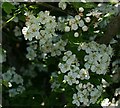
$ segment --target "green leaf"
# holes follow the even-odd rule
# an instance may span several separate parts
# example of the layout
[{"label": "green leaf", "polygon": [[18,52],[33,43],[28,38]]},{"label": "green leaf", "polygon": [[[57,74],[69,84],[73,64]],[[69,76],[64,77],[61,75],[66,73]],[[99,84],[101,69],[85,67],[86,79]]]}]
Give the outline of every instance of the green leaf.
[{"label": "green leaf", "polygon": [[73,2],[71,3],[75,9],[79,9],[80,6],[81,8],[81,3],[77,2]]},{"label": "green leaf", "polygon": [[95,8],[93,7],[98,6],[94,3],[86,3],[84,6],[84,8]]},{"label": "green leaf", "polygon": [[6,2],[5,1],[2,5],[3,10],[8,14],[12,13],[12,9],[16,9],[15,6],[10,3]]},{"label": "green leaf", "polygon": [[75,2],[70,3],[72,4],[75,9],[79,9],[79,7],[82,7],[88,9],[95,8],[97,5],[94,3],[87,3]]},{"label": "green leaf", "polygon": [[19,20],[23,21],[24,23],[25,21],[25,16],[23,15],[19,15]]},{"label": "green leaf", "polygon": [[90,80],[89,80],[92,84],[97,85],[101,84],[101,79],[98,78],[97,75],[91,75],[91,76]]},{"label": "green leaf", "polygon": [[9,86],[7,81],[3,80],[2,83],[5,87],[8,87]]}]

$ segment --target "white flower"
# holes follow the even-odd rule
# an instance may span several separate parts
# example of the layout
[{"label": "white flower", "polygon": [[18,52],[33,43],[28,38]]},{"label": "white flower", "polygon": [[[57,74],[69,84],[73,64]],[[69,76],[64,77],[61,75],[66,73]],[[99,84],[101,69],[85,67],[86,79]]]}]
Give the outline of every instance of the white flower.
[{"label": "white flower", "polygon": [[86,86],[87,86],[87,90],[90,92],[91,92],[94,86],[89,82],[88,82]]},{"label": "white flower", "polygon": [[84,65],[85,68],[88,69],[91,67],[90,63],[86,62]]},{"label": "white flower", "polygon": [[120,88],[117,88],[115,91],[114,95],[116,96],[120,95]]},{"label": "white flower", "polygon": [[71,27],[71,25],[76,23],[75,19],[73,18],[69,20],[69,24]]},{"label": "white flower", "polygon": [[12,73],[11,75],[10,71],[5,72],[7,73],[3,73],[2,77],[4,78],[2,79],[9,82],[11,80],[12,76]]},{"label": "white flower", "polygon": [[34,36],[33,33],[27,32],[26,36],[25,34],[24,36],[25,40],[33,41],[32,40]]},{"label": "white flower", "polygon": [[58,5],[60,9],[61,7],[63,11],[64,10],[65,10],[67,6],[68,5],[64,2],[60,1]]},{"label": "white flower", "polygon": [[12,80],[12,82],[15,82],[17,84],[23,84],[23,80],[21,76],[17,74],[15,74]]},{"label": "white flower", "polygon": [[92,90],[90,94],[91,98],[90,101],[93,105],[95,103],[100,96],[101,95],[101,91],[95,88],[94,87],[93,92]]},{"label": "white flower", "polygon": [[88,1],[84,0],[81,0],[81,2],[86,3]]},{"label": "white flower", "polygon": [[26,58],[29,58],[27,59],[32,60],[37,56],[33,48],[31,47],[27,47],[28,54],[27,52]]},{"label": "white flower", "polygon": [[111,57],[112,57],[114,53],[113,54],[113,49],[110,45],[107,47],[107,51],[110,56]]},{"label": "white flower", "polygon": [[80,96],[79,98],[78,94],[73,94],[73,99],[72,103],[78,105],[76,106],[80,106]]},{"label": "white flower", "polygon": [[22,32],[24,35],[27,35],[27,30],[28,32],[29,27],[23,27]]},{"label": "white flower", "polygon": [[84,90],[82,91],[83,95],[89,96],[89,93],[86,87],[87,87],[85,84],[85,89],[83,84],[83,86]]},{"label": "white flower", "polygon": [[85,20],[85,22],[89,23],[91,21],[90,17],[86,17]]},{"label": "white flower", "polygon": [[17,92],[21,93],[26,89],[22,86],[20,84],[16,90]]},{"label": "white flower", "polygon": [[101,103],[101,106],[108,106],[110,103],[108,98],[104,99]]},{"label": "white flower", "polygon": [[65,32],[69,32],[70,31],[70,27],[68,26],[65,27]]},{"label": "white flower", "polygon": [[94,72],[96,72],[97,71],[96,66],[97,65],[92,65],[91,67],[91,71]]},{"label": "white flower", "polygon": [[60,56],[61,55],[61,51],[59,50],[57,50],[56,53],[57,56]]},{"label": "white flower", "polygon": [[88,79],[90,78],[88,71],[82,68],[80,71],[80,76],[81,80]]},{"label": "white flower", "polygon": [[92,13],[87,13],[86,16],[88,16],[88,17],[92,15]]},{"label": "white flower", "polygon": [[78,31],[77,33],[76,31],[74,34],[74,37],[78,37],[79,35]]},{"label": "white flower", "polygon": [[45,24],[45,27],[49,29],[54,29],[57,25],[57,24],[52,16],[49,16],[48,22]]},{"label": "white flower", "polygon": [[110,57],[109,56],[107,53],[109,52],[107,52],[103,54],[101,60],[102,63],[104,63],[108,61]]},{"label": "white flower", "polygon": [[84,8],[83,7],[79,7],[79,12],[83,12],[84,10]]},{"label": "white flower", "polygon": [[51,46],[51,50],[50,53],[51,51],[51,56],[57,56],[55,55],[59,56],[61,53],[61,51],[65,51],[65,47],[67,43],[67,41],[63,41],[61,38],[60,41],[57,42]]},{"label": "white flower", "polygon": [[75,23],[71,25],[71,30],[77,30],[78,29],[78,25]]},{"label": "white flower", "polygon": [[88,29],[88,28],[85,24],[82,28],[83,31],[87,31]]},{"label": "white flower", "polygon": [[44,12],[41,11],[39,14],[39,22],[42,24],[46,24],[49,20],[49,15],[44,13]]},{"label": "white flower", "polygon": [[88,56],[90,55],[86,55],[85,54],[84,61],[88,61],[90,57]]},{"label": "white flower", "polygon": [[89,102],[90,104],[88,97],[84,97],[83,100],[84,105],[89,106]]},{"label": "white flower", "polygon": [[8,93],[9,91],[9,97],[13,97],[19,93],[15,90],[17,89],[9,89]]},{"label": "white flower", "polygon": [[82,18],[78,15],[76,15],[75,18],[77,21],[81,19]]},{"label": "white flower", "polygon": [[60,87],[60,84],[57,82],[53,82],[51,86],[52,90],[56,89]]},{"label": "white flower", "polygon": [[80,46],[82,50],[87,50],[88,49],[88,45],[85,43],[80,43]]},{"label": "white flower", "polygon": [[15,73],[15,69],[16,68],[12,67],[11,68],[7,70],[7,72],[2,74],[3,80],[8,81],[8,82],[11,81],[13,75],[17,73]]},{"label": "white flower", "polygon": [[76,88],[78,91],[82,91],[81,90],[83,86],[83,84],[81,82],[80,84],[76,86]]},{"label": "white flower", "polygon": [[76,73],[70,72],[69,71],[68,75],[66,75],[64,76],[64,80],[67,81],[68,84],[71,85],[74,83],[76,83]]},{"label": "white flower", "polygon": [[85,98],[86,98],[86,96],[82,94],[82,91],[78,91],[78,93],[77,93],[80,98],[79,102],[80,101],[82,103],[83,103]]},{"label": "white flower", "polygon": [[58,65],[62,73],[65,73],[70,70],[70,65],[66,64],[59,63],[59,65]]},{"label": "white flower", "polygon": [[97,18],[99,18],[102,13],[100,12],[94,12],[96,11],[92,12],[92,15],[96,17]]},{"label": "white flower", "polygon": [[63,58],[63,61],[67,61],[68,57],[67,56],[63,56],[62,60]]},{"label": "white flower", "polygon": [[8,87],[12,87],[12,83],[10,82],[8,82]]},{"label": "white flower", "polygon": [[71,65],[71,71],[78,73],[79,69],[80,68],[76,65]]},{"label": "white flower", "polygon": [[70,51],[68,51],[64,53],[65,55],[70,56],[72,55],[72,52]]},{"label": "white flower", "polygon": [[96,65],[96,73],[99,74],[104,74],[105,75],[107,71],[106,66],[105,64],[98,64],[100,65]]},{"label": "white flower", "polygon": [[78,22],[79,26],[79,27],[83,27],[84,26],[84,22],[85,21],[81,20]]},{"label": "white flower", "polygon": [[45,43],[46,44],[41,46],[42,50],[44,53],[48,53],[51,52],[52,47],[52,43],[48,41]]},{"label": "white flower", "polygon": [[[52,48],[51,51],[51,56],[54,56],[59,55],[57,54],[59,49],[58,50],[55,46],[55,48]],[[60,51],[60,53],[61,53],[61,52]]]},{"label": "white flower", "polygon": [[88,53],[88,54],[92,52],[90,51],[92,51],[90,47],[88,47],[87,49],[86,47],[86,51],[85,49],[86,53]]},{"label": "white flower", "polygon": [[67,64],[71,65],[75,60],[75,55],[71,55],[67,61],[66,60],[66,64]]}]

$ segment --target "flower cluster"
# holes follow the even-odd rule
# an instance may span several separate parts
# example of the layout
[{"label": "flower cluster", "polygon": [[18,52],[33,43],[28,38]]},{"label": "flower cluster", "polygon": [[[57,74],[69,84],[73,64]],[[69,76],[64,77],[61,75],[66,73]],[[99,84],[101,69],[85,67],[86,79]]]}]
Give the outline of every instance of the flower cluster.
[{"label": "flower cluster", "polygon": [[99,3],[97,7],[91,10],[92,11],[88,13],[87,16],[93,16],[97,18],[98,20],[99,21],[95,23],[94,27],[98,27],[98,24],[100,28],[105,28],[110,21],[110,17],[113,15],[117,15],[119,12],[119,8],[118,10],[119,4],[120,3],[111,4]]},{"label": "flower cluster", "polygon": [[[81,66],[75,54],[74,55],[71,51],[67,51],[65,52],[61,62],[58,65],[58,66],[60,70],[59,74],[63,74],[63,83],[66,83],[71,86],[74,84],[76,85],[77,93],[73,94],[73,99],[72,103],[78,105],[76,106],[84,105],[89,106],[90,104],[94,104],[98,99],[100,97],[103,90],[103,85],[98,85],[96,86],[92,84],[89,82],[86,84],[80,83],[80,81],[85,80],[89,81],[90,77],[89,72],[93,72],[97,74],[101,74],[105,75],[108,70],[108,67],[110,63],[111,58],[113,55],[113,51],[110,45],[107,47],[106,45],[102,44],[101,45],[93,41],[92,42],[86,43],[87,42],[80,43],[80,45],[78,47],[78,51],[82,51],[81,50],[86,52],[86,54],[83,59],[84,59],[85,62],[84,67]],[[57,85],[56,83],[53,85]],[[58,88],[60,86],[59,84]]]},{"label": "flower cluster", "polygon": [[97,74],[101,74],[105,75],[108,69],[108,67],[110,63],[111,58],[113,55],[113,51],[110,45],[108,47],[104,44],[102,44],[100,45],[93,41],[92,42],[86,43],[85,42],[80,44],[78,48],[78,51],[83,50],[85,51],[87,55],[85,55],[84,60],[86,63],[84,65],[85,68],[89,70],[89,69],[93,72]]},{"label": "flower cluster", "polygon": [[84,8],[82,7],[80,7],[79,10],[80,14],[73,16],[67,16],[66,20],[65,18],[63,18],[59,17],[58,20],[58,24],[57,28],[62,31],[63,31],[62,28],[64,28],[64,31],[67,32],[71,31],[75,31],[74,36],[75,37],[79,37],[80,35],[77,30],[78,30],[80,27],[83,32],[88,31],[88,27],[87,24],[89,24],[91,20],[91,18],[90,17],[86,15],[87,16],[83,17]]},{"label": "flower cluster", "polygon": [[115,97],[114,99],[113,97],[111,102],[108,98],[106,98],[101,102],[101,106],[104,108],[115,107],[119,108],[119,100],[117,101],[115,101]]},{"label": "flower cluster", "polygon": [[17,88],[13,88],[8,90],[10,98],[11,97],[13,97],[17,95],[22,93],[25,89],[23,86],[19,85]]},{"label": "flower cluster", "polygon": [[59,41],[54,44],[53,43],[53,48],[51,50],[51,56],[54,56],[59,55],[57,56],[61,55],[61,51],[65,51],[65,46],[67,45],[67,41],[63,41],[61,38]]},{"label": "flower cluster", "polygon": [[98,99],[101,95],[102,91],[102,87],[103,86],[99,85],[96,87],[92,84],[88,82],[89,83],[85,84],[80,83],[80,84],[76,86],[77,91],[78,92],[73,94],[73,99],[72,103],[78,105],[76,106],[84,105],[89,106],[90,104],[94,104]]},{"label": "flower cluster", "polygon": [[62,31],[63,31],[63,27],[64,29],[64,31],[67,32],[71,31],[75,31],[74,36],[74,37],[78,37],[79,35],[78,31],[77,31],[80,27],[83,32],[88,31],[88,28],[87,23],[88,25],[91,21],[91,20],[90,16],[86,14],[86,15],[87,16],[83,17],[84,12],[83,14],[84,10],[83,6],[82,8],[81,6],[78,11],[80,12],[80,14],[73,16],[67,16],[67,18],[65,18],[59,17],[58,19],[58,23],[57,28]]},{"label": "flower cluster", "polygon": [[49,13],[50,15],[49,11],[44,11],[46,12],[41,11],[40,14],[39,12],[36,18],[32,13],[29,12],[25,14],[26,16],[26,26],[28,27],[24,27],[22,31],[24,35],[25,39],[30,41],[34,38],[38,39],[36,40],[41,40],[42,43],[40,44],[42,45],[46,43],[46,40],[50,39],[51,40],[53,36],[56,36],[55,32],[54,34],[56,25],[55,18],[54,16],[50,16]]},{"label": "flower cluster", "polygon": [[119,8],[118,10],[119,4],[120,3],[111,4],[99,3],[97,7],[94,9],[93,8],[94,12],[96,10],[102,12],[102,14],[112,14],[117,15],[119,12]]},{"label": "flower cluster", "polygon": [[[90,17],[87,17],[83,19],[82,16],[78,15],[75,15],[75,17],[71,16],[67,18],[67,24],[66,22],[65,32],[70,32],[68,31],[73,30],[76,31],[79,27],[83,30],[81,31],[85,31],[84,32],[88,30],[88,28],[86,24],[84,23],[90,23],[91,20]],[[84,8],[81,7],[79,8],[80,10],[82,13],[84,10]],[[81,10],[83,9],[83,11]],[[82,9],[80,9],[80,8],[81,8]]]},{"label": "flower cluster", "polygon": [[[57,26],[57,24],[55,20],[55,16],[50,16],[50,15],[49,11],[45,11],[45,12],[42,11],[38,13],[37,17],[36,17],[31,13],[26,13],[27,18],[26,19],[26,27],[23,27],[22,32],[23,33],[26,40],[33,41],[35,38],[39,44],[39,46],[37,48],[44,54],[52,53],[51,54],[51,56],[55,56],[58,55],[58,56],[62,53],[60,52],[65,50],[64,46],[65,47],[67,43],[67,41],[63,41],[58,35],[58,34],[55,33],[55,30]],[[36,56],[36,54],[35,49],[34,49],[30,47],[28,47],[27,50],[28,51],[27,58],[29,58],[29,60],[33,60]],[[58,41],[53,41],[56,40]]]},{"label": "flower cluster", "polygon": [[[6,72],[2,74],[3,80],[3,81],[7,83],[6,87],[7,85],[9,87],[12,89],[9,89],[8,93],[9,91],[9,96],[12,97],[23,92],[25,89],[23,86],[23,78],[15,72],[15,68],[13,67],[9,69],[8,68],[7,72]],[[11,88],[13,86],[16,85],[19,87],[15,88]]]},{"label": "flower cluster", "polygon": [[64,79],[63,82],[66,82],[70,85],[74,84],[78,84],[79,83],[79,79],[84,80],[84,79],[88,80],[90,78],[89,74],[87,70],[83,68],[81,69],[79,68],[80,64],[79,64],[75,54],[71,54],[73,53],[71,51],[67,51],[66,53],[65,51],[63,58],[62,57],[62,61],[63,62],[59,63],[58,67],[60,68],[61,73],[67,74],[68,75],[64,75]]},{"label": "flower cluster", "polygon": [[[119,12],[119,3],[116,4],[112,3],[86,3],[86,0],[78,0],[79,2],[77,6],[74,2],[77,0],[59,0],[61,1],[58,4],[59,10],[56,6],[56,3],[51,6],[52,4],[47,3],[43,4],[35,3],[33,5],[28,3],[10,3],[16,7],[11,7],[10,11],[6,10],[7,9],[5,5],[3,5],[3,13],[6,12],[3,18],[3,23],[7,24],[7,29],[3,28],[4,31],[10,32],[11,28],[15,29],[11,32],[16,36],[12,38],[10,43],[10,44],[3,46],[6,48],[12,48],[7,46],[12,45],[11,42],[19,42],[15,39],[19,39],[21,44],[25,42],[26,51],[22,50],[23,52],[20,58],[24,58],[24,54],[27,50],[26,58],[30,60],[25,63],[28,63],[20,68],[20,76],[13,66],[6,71],[6,66],[14,64],[8,56],[6,62],[6,51],[0,47],[0,67],[3,62],[3,69],[5,69],[2,75],[2,83],[5,87],[5,93],[7,90],[9,97],[13,97],[21,93],[26,89],[30,87],[34,87],[32,91],[36,93],[39,91],[36,85],[32,86],[39,78],[40,74],[44,74],[42,79],[40,95],[45,96],[46,91],[42,90],[45,88],[44,85],[49,83],[48,81],[50,77],[44,78],[44,75],[49,75],[51,74],[46,72],[50,71],[54,71],[51,75],[51,90],[60,93],[64,90],[64,95],[67,100],[68,104],[63,107],[69,107],[69,104],[72,104],[77,107],[84,106],[86,107],[92,104],[98,104],[102,106],[115,106],[118,104],[114,101],[118,100],[120,93],[120,88],[116,86],[117,88],[110,90],[115,98],[110,97],[110,101],[108,98],[104,99],[106,97],[106,93],[109,87],[111,88],[114,83],[119,83],[119,69],[120,60],[118,58],[120,52],[115,50],[115,54],[113,58],[113,50],[111,46],[116,47],[119,41],[119,35],[115,37],[110,43],[110,45],[100,44],[96,43],[95,40],[100,35],[106,33],[104,29],[108,24],[113,16],[117,16]],[[38,13],[40,4],[43,8],[47,6],[54,10],[60,11],[60,14],[52,13],[50,15],[50,11],[41,11]],[[17,54],[19,49],[21,49],[21,47],[18,48],[18,44],[13,48],[8,51],[8,55],[13,53],[10,52],[15,49],[15,54]],[[46,106],[49,104],[51,108],[54,102],[44,104],[44,102],[40,105]],[[30,8],[31,12],[26,12],[25,15],[26,16],[22,15],[25,10],[29,10]],[[59,96],[54,95],[56,102],[58,101]],[[20,31],[21,27],[24,23],[25,21],[25,27]],[[21,63],[25,60],[19,60],[18,58],[17,63]],[[23,33],[26,42],[22,37],[21,37]],[[111,63],[111,58],[116,60]],[[4,22],[8,22],[12,21],[10,24]],[[26,80],[23,83],[23,77]],[[64,11],[68,6],[68,10]],[[49,100],[53,95],[50,95]],[[26,21],[23,20],[25,16]],[[23,0],[28,2],[29,0]],[[7,33],[5,39],[7,39]],[[31,0],[32,2],[36,0]],[[53,16],[52,14],[57,15]],[[109,95],[111,94],[107,93]],[[120,98],[119,101],[120,104]]]}]

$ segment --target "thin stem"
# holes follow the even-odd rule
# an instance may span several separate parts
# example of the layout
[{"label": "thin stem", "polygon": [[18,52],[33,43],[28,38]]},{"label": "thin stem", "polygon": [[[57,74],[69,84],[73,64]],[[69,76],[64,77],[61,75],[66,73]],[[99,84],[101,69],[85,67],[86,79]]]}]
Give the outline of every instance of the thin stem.
[{"label": "thin stem", "polygon": [[0,25],[0,30],[2,30],[2,27],[3,29],[6,25],[8,23],[14,19],[17,15],[21,13],[20,9],[16,10],[17,13],[13,13],[15,14],[9,19],[7,21]]}]

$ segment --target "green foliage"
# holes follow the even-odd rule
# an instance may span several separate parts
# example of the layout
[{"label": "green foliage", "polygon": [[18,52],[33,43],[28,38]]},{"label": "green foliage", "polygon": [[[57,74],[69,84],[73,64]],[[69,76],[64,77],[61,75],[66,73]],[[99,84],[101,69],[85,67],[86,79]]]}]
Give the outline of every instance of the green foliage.
[{"label": "green foliage", "polygon": [[2,83],[4,86],[8,88],[9,86],[8,82],[3,80]]},{"label": "green foliage", "polygon": [[8,2],[4,2],[2,5],[3,10],[8,14],[11,14],[13,12],[11,11],[16,9],[15,6]]},{"label": "green foliage", "polygon": [[[89,61],[84,60],[85,55],[89,54],[84,50],[78,51],[78,47],[80,43],[86,42],[87,43],[91,42],[90,38],[94,37],[99,38],[104,35],[107,28],[106,27],[108,23],[105,26],[105,22],[111,20],[113,14],[107,17],[103,17],[106,15],[104,14],[100,16],[101,20],[94,16],[90,16],[91,22],[85,22],[86,15],[88,13],[93,9],[97,7],[98,3],[92,2],[93,3],[87,2],[89,3],[75,2],[67,3],[68,7],[65,11],[58,8],[58,3],[32,3],[28,2],[24,3],[19,3],[18,5],[14,5],[9,2],[3,2],[2,6],[3,12],[3,22],[8,22],[3,27],[3,47],[6,51],[6,58],[3,64],[3,75],[7,71],[9,67],[15,67],[17,74],[21,75],[24,80],[24,86],[26,90],[22,94],[18,94],[14,97],[9,97],[9,89],[14,88],[14,84],[10,88],[8,82],[3,80],[2,82],[3,88],[3,95],[8,103],[12,106],[19,106],[26,107],[30,106],[30,108],[39,108],[43,107],[48,108],[58,108],[56,107],[62,108],[66,106],[66,108],[76,108],[76,105],[72,104],[73,98],[72,98],[74,93],[78,93],[76,87],[77,83],[73,83],[72,85],[68,85],[67,80],[64,84],[64,76],[67,75],[70,70],[65,73],[58,73],[61,71],[58,65],[60,63],[67,62],[62,60],[65,52],[70,51],[75,54],[77,59],[80,65],[79,67],[79,72],[81,68],[85,68],[84,64]],[[32,12],[35,18],[39,12],[43,10],[43,14],[47,10],[49,10],[52,17],[55,16],[55,21],[57,22],[59,16],[66,19],[69,14],[72,15],[74,20],[74,14],[79,15],[79,6],[84,8],[83,16],[79,17],[86,23],[84,24],[89,28],[85,33],[79,25],[77,30],[72,30],[70,29],[69,33],[64,31],[66,25],[70,26],[67,21],[59,22],[61,24],[55,28],[55,33],[58,34],[58,40],[61,39],[65,42],[67,39],[67,45],[65,46],[65,50],[61,51],[61,55],[52,57],[50,52],[44,57],[45,53],[41,54],[42,52],[39,44],[39,40],[35,39],[36,33],[32,41],[25,40],[25,36],[22,31],[25,26],[29,25],[29,15],[25,17],[26,12]],[[119,87],[119,83],[114,85],[111,75],[113,75],[112,70],[112,62],[118,58],[119,58],[119,38],[117,44],[111,45],[115,51],[114,57],[111,59],[110,64],[107,71],[105,75],[103,74],[100,75],[95,72],[92,72],[90,68],[86,71],[89,71],[90,79],[83,79],[77,78],[79,81],[79,83],[86,84],[89,82],[96,87],[102,84],[102,78],[110,85],[105,88],[105,92],[102,93],[98,99],[95,104],[90,104],[89,108],[101,108],[101,103],[105,98],[109,98],[112,100],[116,88]],[[31,45],[31,47],[34,43],[37,47],[35,50],[37,57],[31,61],[27,59],[26,55],[30,52],[26,49]],[[56,81],[59,85],[60,84],[59,88],[53,89],[51,87],[52,83]],[[15,32],[16,25],[20,30],[21,34],[16,37]],[[41,24],[41,30],[45,29],[44,24]],[[34,21],[31,23],[36,25],[33,26],[40,25]],[[74,34],[76,32],[80,35],[77,37],[75,37]],[[52,75],[53,72],[58,76],[54,78]],[[100,30],[100,32],[95,34],[93,31]],[[76,66],[76,60],[72,65]],[[0,47],[0,54],[2,54],[2,50]],[[42,20],[45,18],[41,19],[42,15],[38,20]],[[3,104],[3,108],[5,106],[7,102]],[[96,28],[93,25],[98,24]],[[48,22],[48,18],[45,23]],[[48,40],[44,43],[46,44]],[[97,62],[98,64],[101,61]],[[32,37],[33,35],[31,31]],[[92,39],[95,41],[97,40]],[[31,28],[31,26],[28,27]]]},{"label": "green foliage", "polygon": [[86,9],[92,9],[96,7],[98,5],[93,2],[92,3],[90,2],[86,3],[78,2],[71,2],[71,3],[74,9],[75,8],[77,10],[80,8],[78,7],[82,7]]}]

